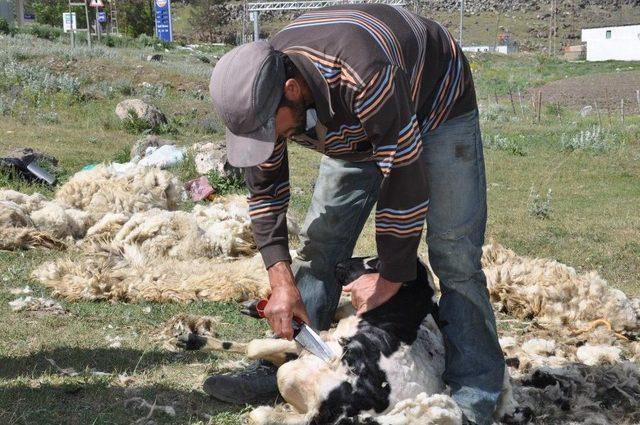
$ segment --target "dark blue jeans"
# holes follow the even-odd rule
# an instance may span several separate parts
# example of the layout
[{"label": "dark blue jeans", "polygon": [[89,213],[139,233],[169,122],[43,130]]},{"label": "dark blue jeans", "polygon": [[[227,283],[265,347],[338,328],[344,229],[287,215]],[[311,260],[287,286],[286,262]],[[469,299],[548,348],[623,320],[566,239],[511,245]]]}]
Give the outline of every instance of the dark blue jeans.
[{"label": "dark blue jeans", "polygon": [[[431,204],[427,216],[427,238],[429,261],[440,282],[441,293],[439,317],[446,348],[446,370],[443,378],[450,387],[453,396],[468,418],[479,424],[489,424],[503,384],[504,360],[498,340],[494,316],[480,263],[487,217],[485,172],[478,113],[474,111],[446,121],[436,130],[423,134],[423,151],[421,160],[426,162]],[[341,293],[334,276],[334,268],[339,261],[351,257],[355,244],[376,201],[382,175],[374,162],[355,163],[323,157],[311,204],[302,231],[302,246],[294,263],[294,272],[313,327],[323,330],[329,327]]]}]

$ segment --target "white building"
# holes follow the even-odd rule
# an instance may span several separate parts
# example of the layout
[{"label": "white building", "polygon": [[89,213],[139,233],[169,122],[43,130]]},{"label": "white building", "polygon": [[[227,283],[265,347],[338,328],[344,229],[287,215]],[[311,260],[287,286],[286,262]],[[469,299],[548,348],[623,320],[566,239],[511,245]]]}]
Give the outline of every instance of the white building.
[{"label": "white building", "polygon": [[628,25],[622,26],[582,29],[581,39],[586,45],[586,57],[588,61],[623,60],[629,61],[636,60],[640,60],[640,25]]}]

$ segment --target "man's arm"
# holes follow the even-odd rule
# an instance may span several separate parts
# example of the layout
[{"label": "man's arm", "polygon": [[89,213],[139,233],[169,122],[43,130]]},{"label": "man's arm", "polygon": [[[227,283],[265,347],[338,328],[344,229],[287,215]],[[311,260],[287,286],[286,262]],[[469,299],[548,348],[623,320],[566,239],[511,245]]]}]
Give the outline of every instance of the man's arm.
[{"label": "man's arm", "polygon": [[416,275],[417,250],[427,212],[429,196],[424,161],[419,160],[422,149],[422,138],[417,120],[408,79],[403,71],[393,66],[388,66],[383,68],[368,81],[364,88],[358,91],[353,100],[353,108],[360,120],[373,147],[375,159],[383,175],[376,212],[376,241],[380,263],[380,276],[391,282],[406,282],[414,279]]},{"label": "man's arm", "polygon": [[288,246],[288,234],[286,220],[286,213],[290,197],[289,174],[286,140],[279,140],[274,147],[274,151],[269,159],[264,163],[254,167],[245,168],[245,181],[249,190],[249,213],[251,220],[253,234],[257,247],[261,254],[267,268],[280,261],[291,261]]},{"label": "man's arm", "polygon": [[289,199],[289,171],[286,144],[286,140],[279,140],[274,148],[273,154],[264,164],[245,169],[245,180],[250,193],[249,200],[249,213],[251,218],[253,235],[268,272],[269,279],[272,290],[271,297],[265,309],[265,315],[276,335],[290,340],[293,336],[291,322],[294,316],[308,323],[308,318],[290,266],[291,259],[289,254],[286,215]]}]

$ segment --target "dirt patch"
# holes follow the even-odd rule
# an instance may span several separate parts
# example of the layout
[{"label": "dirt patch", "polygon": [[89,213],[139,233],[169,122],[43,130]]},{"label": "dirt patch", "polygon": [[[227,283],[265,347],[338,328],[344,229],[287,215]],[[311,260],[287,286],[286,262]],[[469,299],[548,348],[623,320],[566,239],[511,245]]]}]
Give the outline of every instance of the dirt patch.
[{"label": "dirt patch", "polygon": [[541,90],[543,104],[555,103],[565,106],[580,108],[589,105],[595,108],[595,101],[603,112],[608,109],[613,113],[620,114],[621,99],[624,99],[625,107],[625,114],[640,113],[640,108],[636,95],[636,90],[640,90],[640,71],[626,71],[621,72],[602,74],[594,74],[569,78],[551,82],[538,89],[532,89],[530,93],[536,95]]}]

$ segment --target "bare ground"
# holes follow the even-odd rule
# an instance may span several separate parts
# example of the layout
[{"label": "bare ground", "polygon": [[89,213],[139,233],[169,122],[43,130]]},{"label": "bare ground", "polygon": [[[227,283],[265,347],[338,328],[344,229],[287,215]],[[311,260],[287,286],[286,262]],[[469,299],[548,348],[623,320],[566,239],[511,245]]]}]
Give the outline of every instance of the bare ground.
[{"label": "bare ground", "polygon": [[590,104],[595,109],[595,102],[605,115],[609,109],[612,114],[620,114],[622,98],[625,104],[625,114],[640,113],[640,101],[637,96],[637,92],[640,88],[640,71],[629,71],[621,70],[620,72],[601,74],[594,74],[568,78],[551,82],[537,89],[532,89],[531,93],[537,95],[539,90],[542,95],[542,103],[555,103],[565,106],[581,108]]}]

